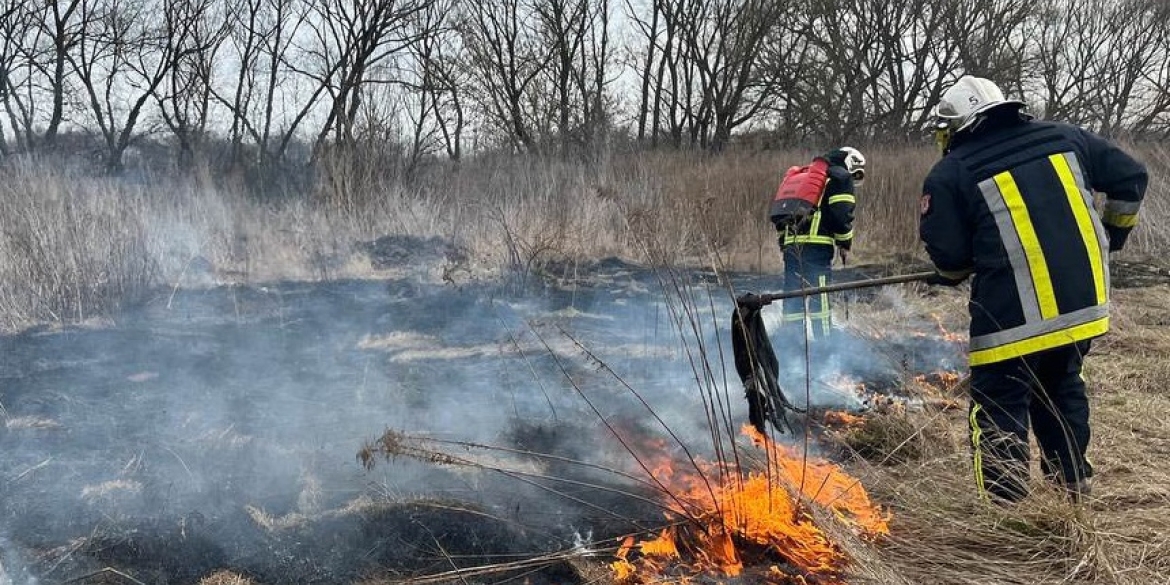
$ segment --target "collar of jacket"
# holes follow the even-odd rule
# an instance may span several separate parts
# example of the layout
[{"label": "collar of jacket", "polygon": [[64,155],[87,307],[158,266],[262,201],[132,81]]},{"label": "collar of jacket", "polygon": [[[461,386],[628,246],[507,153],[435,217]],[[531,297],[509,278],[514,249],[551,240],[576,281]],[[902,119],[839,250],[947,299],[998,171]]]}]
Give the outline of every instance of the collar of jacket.
[{"label": "collar of jacket", "polygon": [[1032,115],[1023,110],[1023,105],[1016,102],[1006,102],[1000,106],[990,109],[979,115],[979,119],[968,127],[956,132],[951,136],[944,154],[948,153],[960,144],[977,136],[993,132],[1001,128],[1018,125],[1034,119]]}]

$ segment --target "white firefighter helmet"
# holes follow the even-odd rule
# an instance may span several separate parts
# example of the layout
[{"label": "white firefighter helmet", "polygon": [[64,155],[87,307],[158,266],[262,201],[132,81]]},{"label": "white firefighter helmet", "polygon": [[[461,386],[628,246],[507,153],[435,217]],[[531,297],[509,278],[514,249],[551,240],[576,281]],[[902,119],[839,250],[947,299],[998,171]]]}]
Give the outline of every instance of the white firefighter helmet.
[{"label": "white firefighter helmet", "polygon": [[851,175],[855,185],[859,185],[864,181],[866,160],[860,151],[855,148],[846,146],[839,149],[845,153],[844,161],[846,169]]},{"label": "white firefighter helmet", "polygon": [[967,129],[979,119],[980,115],[998,106],[1011,104],[1020,107],[1024,106],[1023,102],[1006,99],[1001,89],[993,82],[987,79],[971,76],[963,76],[956,83],[943,93],[935,112],[940,123],[945,123],[953,133]]}]

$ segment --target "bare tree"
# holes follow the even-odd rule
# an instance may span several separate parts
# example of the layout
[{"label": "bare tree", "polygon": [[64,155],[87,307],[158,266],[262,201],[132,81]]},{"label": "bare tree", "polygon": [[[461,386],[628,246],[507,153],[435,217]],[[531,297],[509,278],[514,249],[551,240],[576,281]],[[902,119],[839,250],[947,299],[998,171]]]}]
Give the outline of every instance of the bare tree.
[{"label": "bare tree", "polygon": [[307,22],[313,40],[305,52],[311,64],[300,71],[324,89],[329,97],[326,116],[314,142],[313,157],[317,156],[331,134],[338,145],[352,144],[357,112],[363,98],[363,89],[368,84],[398,83],[400,78],[395,71],[395,59],[406,51],[424,35],[411,25],[412,20],[430,6],[435,0],[373,0],[355,3],[350,0],[317,0],[311,5],[315,16]]},{"label": "bare tree", "polygon": [[458,70],[453,61],[447,58],[446,52],[450,50],[454,1],[434,2],[415,19],[420,39],[409,48],[410,58],[406,73],[414,76],[413,80],[408,82],[404,109],[409,120],[409,130],[407,155],[407,173],[412,172],[422,157],[443,147],[451,158],[457,160],[461,153],[462,116],[461,89],[457,80]]},{"label": "bare tree", "polygon": [[589,146],[595,137],[600,118],[604,117],[605,70],[609,61],[608,32],[608,3],[603,0],[548,0],[534,5],[535,15],[539,23],[538,34],[541,51],[550,55],[542,87],[547,87],[551,94],[545,102],[552,108],[547,117],[553,122],[545,131],[558,137],[564,150],[574,146]]},{"label": "bare tree", "polygon": [[535,25],[532,18],[532,7],[521,0],[464,0],[465,15],[460,22],[461,39],[467,52],[467,63],[474,76],[474,85],[484,106],[484,115],[488,124],[495,126],[513,148],[528,151],[536,150],[538,132],[533,125],[539,125],[527,102],[533,85],[555,56],[541,53]]},{"label": "bare tree", "polygon": [[1130,130],[1137,135],[1159,135],[1164,138],[1170,135],[1170,33],[1164,23],[1170,22],[1170,4],[1150,0],[1146,7],[1146,17],[1157,23],[1163,23],[1150,38],[1144,39],[1152,55],[1146,67],[1141,73],[1139,84],[1142,88],[1142,93],[1138,98],[1139,108],[1129,126]]},{"label": "bare tree", "polygon": [[779,82],[775,71],[762,67],[765,43],[776,40],[775,32],[790,15],[793,5],[779,0],[721,0],[705,3],[704,9],[711,11],[705,19],[700,11],[695,19],[683,24],[690,58],[698,71],[702,98],[698,118],[704,131],[700,140],[703,145],[718,151],[725,145],[734,129],[752,118],[775,98]]},{"label": "bare tree", "polygon": [[79,9],[82,25],[74,51],[66,54],[70,65],[83,87],[88,100],[87,107],[105,143],[105,167],[111,171],[119,171],[123,165],[123,154],[135,136],[146,106],[179,60],[206,48],[189,42],[194,33],[195,21],[186,17],[187,0],[162,0],[161,5],[154,5],[142,0],[82,0]]},{"label": "bare tree", "polygon": [[5,115],[13,134],[14,144],[10,145],[4,131],[4,124],[0,122],[0,154],[9,155],[15,150],[24,150],[32,130],[28,114],[29,108],[20,94],[22,84],[18,71],[28,64],[21,58],[24,51],[25,43],[29,42],[32,21],[24,3],[19,0],[6,0],[0,7],[0,101],[3,105]]},{"label": "bare tree", "polygon": [[65,77],[68,54],[78,40],[80,23],[74,20],[82,0],[50,0],[46,2],[51,18],[48,22],[48,34],[52,44],[50,86],[52,98],[52,110],[47,128],[44,134],[44,141],[50,144],[54,142],[63,118],[66,89]]},{"label": "bare tree", "polygon": [[[68,91],[66,57],[78,39],[79,22],[78,15],[79,0],[48,0],[42,3],[31,3],[18,0],[5,0],[0,6],[0,36],[0,98],[17,142],[17,149],[27,150],[54,143],[65,114],[65,104]],[[40,104],[49,104],[47,111]]]},{"label": "bare tree", "polygon": [[219,50],[230,31],[230,23],[225,14],[216,11],[216,0],[190,0],[175,9],[175,27],[190,31],[186,34],[165,38],[164,43],[170,46],[164,51],[175,56],[166,81],[156,89],[155,94],[159,111],[165,123],[179,143],[179,166],[188,169],[201,149],[209,120],[213,82]]},{"label": "bare tree", "polygon": [[1119,135],[1135,125],[1166,113],[1170,100],[1166,94],[1153,91],[1150,83],[1160,67],[1165,71],[1167,55],[1164,50],[1170,30],[1167,26],[1170,9],[1165,2],[1156,2],[1152,0],[1127,0],[1116,3],[1103,13],[1107,24],[1107,36],[1098,40],[1098,58],[1095,64],[1096,80],[1088,100],[1098,131],[1109,136]]}]

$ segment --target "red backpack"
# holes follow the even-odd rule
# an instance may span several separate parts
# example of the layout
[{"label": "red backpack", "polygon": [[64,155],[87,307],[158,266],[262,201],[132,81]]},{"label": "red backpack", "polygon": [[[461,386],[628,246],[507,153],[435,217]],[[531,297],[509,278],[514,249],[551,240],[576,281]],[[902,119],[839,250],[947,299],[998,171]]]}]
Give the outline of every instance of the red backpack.
[{"label": "red backpack", "polygon": [[809,218],[818,207],[827,184],[829,163],[826,159],[817,157],[809,165],[789,167],[770,205],[770,219],[778,229],[798,226]]}]

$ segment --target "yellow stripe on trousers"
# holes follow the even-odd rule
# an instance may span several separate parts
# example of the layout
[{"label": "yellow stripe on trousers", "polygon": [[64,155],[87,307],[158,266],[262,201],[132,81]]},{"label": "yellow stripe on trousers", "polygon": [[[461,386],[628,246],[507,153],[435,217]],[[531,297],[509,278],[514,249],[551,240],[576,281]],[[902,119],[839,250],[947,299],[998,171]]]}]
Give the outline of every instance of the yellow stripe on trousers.
[{"label": "yellow stripe on trousers", "polygon": [[1087,251],[1095,286],[1097,304],[1102,304],[1108,299],[1101,255],[1101,249],[1084,196],[1077,184],[1067,160],[1063,154],[1054,154],[1049,158],[1058,175],[1063,186],[1078,227],[1081,237]]},{"label": "yellow stripe on trousers", "polygon": [[[831,311],[829,297],[828,293],[821,293],[820,298],[820,311],[814,317],[815,320],[819,320],[821,325],[823,335],[827,336],[830,332]],[[827,276],[823,274],[819,276],[819,284],[822,288],[827,286]]]},{"label": "yellow stripe on trousers", "polygon": [[1047,265],[1034,226],[1016,183],[1008,171],[993,177],[1005,201],[1024,250],[1035,289],[1042,318],[1049,319],[1059,314],[1051,279]]},{"label": "yellow stripe on trousers", "polygon": [[982,431],[977,422],[977,416],[981,408],[980,404],[974,404],[971,409],[969,416],[969,423],[972,435],[971,439],[973,447],[973,463],[975,479],[978,491],[981,497],[986,498],[987,494],[984,484],[982,461],[981,437]]}]

